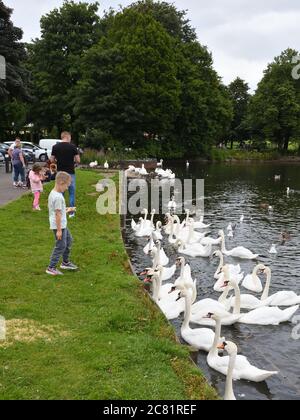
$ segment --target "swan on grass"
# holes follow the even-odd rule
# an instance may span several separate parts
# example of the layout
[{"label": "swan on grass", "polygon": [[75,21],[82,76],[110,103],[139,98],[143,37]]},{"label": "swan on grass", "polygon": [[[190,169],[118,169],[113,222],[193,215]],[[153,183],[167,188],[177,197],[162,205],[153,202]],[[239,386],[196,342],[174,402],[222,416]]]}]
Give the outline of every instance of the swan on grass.
[{"label": "swan on grass", "polygon": [[[232,380],[240,380],[242,379],[254,382],[262,382],[274,375],[278,375],[278,371],[268,371],[260,369],[250,364],[250,363],[246,357],[241,355],[237,355],[235,360],[235,364],[234,368],[232,372]],[[220,357],[218,354],[219,338],[221,335],[221,319],[217,314],[209,313],[206,317],[213,319],[216,323],[215,336],[213,345],[207,357],[207,362],[210,367],[216,371],[226,376],[230,365],[230,357],[226,356]]]},{"label": "swan on grass", "polygon": [[219,234],[222,238],[222,253],[228,256],[231,256],[236,258],[252,260],[253,259],[257,259],[259,255],[253,253],[248,249],[244,247],[240,246],[235,248],[231,250],[230,251],[226,250],[225,239],[225,235],[223,230],[222,230],[218,232],[220,233]]},{"label": "swan on grass", "polygon": [[263,291],[263,287],[260,278],[258,277],[258,273],[264,271],[265,267],[263,264],[259,264],[254,267],[252,274],[247,275],[244,279],[242,283],[242,286],[248,290],[249,290],[256,293],[260,293]]}]

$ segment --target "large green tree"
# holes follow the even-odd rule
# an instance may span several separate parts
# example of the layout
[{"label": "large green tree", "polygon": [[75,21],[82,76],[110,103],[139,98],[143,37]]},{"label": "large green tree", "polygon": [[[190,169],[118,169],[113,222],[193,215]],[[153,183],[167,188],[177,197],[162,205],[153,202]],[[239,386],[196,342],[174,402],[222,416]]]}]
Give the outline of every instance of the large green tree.
[{"label": "large green tree", "polygon": [[39,127],[51,130],[54,126],[59,130],[66,128],[71,129],[73,124],[74,91],[77,83],[81,76],[81,63],[83,55],[99,39],[101,30],[97,13],[98,9],[98,3],[76,3],[72,1],[65,1],[61,9],[55,9],[41,18],[41,37],[28,46],[29,52],[28,66],[31,71],[35,101],[31,111],[31,118]]},{"label": "large green tree", "polygon": [[233,118],[230,129],[230,133],[231,147],[233,147],[233,142],[236,141],[241,143],[249,138],[249,133],[247,129],[247,125],[246,120],[248,111],[249,101],[251,96],[249,92],[249,86],[245,81],[238,77],[233,82],[229,84],[228,89],[229,94],[233,105]]},{"label": "large green tree", "polygon": [[256,92],[250,103],[249,116],[249,124],[252,128],[253,137],[264,141],[270,140],[277,144],[280,150],[287,151],[291,141],[300,140],[300,82],[292,77],[294,65],[294,57],[299,56],[298,52],[291,49],[287,49],[271,63],[265,71],[263,79],[259,84]]},{"label": "large green tree", "polygon": [[159,23],[148,13],[142,13],[130,8],[116,15],[110,28],[100,43],[88,52],[83,64],[83,77],[79,84],[75,110],[78,117],[78,123],[81,128],[96,128],[106,133],[103,138],[109,137],[122,140],[122,142],[129,145],[133,142],[138,146],[145,140],[144,133],[148,134],[150,138],[158,137],[162,138],[171,132],[176,116],[180,109],[180,85],[176,77],[177,73],[176,55],[174,51],[174,40]]},{"label": "large green tree", "polygon": [[6,66],[6,79],[0,79],[0,129],[2,133],[11,130],[13,122],[20,122],[24,120],[24,112],[22,112],[22,118],[18,118],[20,115],[20,108],[24,108],[21,102],[29,99],[28,82],[28,74],[23,65],[26,55],[24,44],[21,42],[23,34],[22,30],[14,26],[11,20],[12,9],[6,7],[2,1],[0,0],[0,56],[4,57]]}]

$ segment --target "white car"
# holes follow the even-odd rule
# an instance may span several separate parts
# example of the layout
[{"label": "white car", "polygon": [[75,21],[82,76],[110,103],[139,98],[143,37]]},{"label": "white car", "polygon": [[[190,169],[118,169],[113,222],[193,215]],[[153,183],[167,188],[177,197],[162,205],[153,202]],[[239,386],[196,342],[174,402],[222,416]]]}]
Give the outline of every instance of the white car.
[{"label": "white car", "polygon": [[52,150],[53,146],[61,142],[61,140],[57,139],[41,139],[39,143],[39,146],[42,148],[47,150],[47,153],[49,157],[49,159],[52,154]]},{"label": "white car", "polygon": [[5,159],[2,153],[0,153],[0,163],[2,163],[6,160]]},{"label": "white car", "polygon": [[[47,149],[41,147],[30,142],[28,142],[24,141],[26,142],[21,142],[23,151],[27,151],[33,153],[34,156],[36,160],[38,160],[42,162],[46,162],[48,158],[49,155],[48,154]],[[6,142],[4,143],[10,146],[14,143],[14,142],[9,141],[11,142]]]}]

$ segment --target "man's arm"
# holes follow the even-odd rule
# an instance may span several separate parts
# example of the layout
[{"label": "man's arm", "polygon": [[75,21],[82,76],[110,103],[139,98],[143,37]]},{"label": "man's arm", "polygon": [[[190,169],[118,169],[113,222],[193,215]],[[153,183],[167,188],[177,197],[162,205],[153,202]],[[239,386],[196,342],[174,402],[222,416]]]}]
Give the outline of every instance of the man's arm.
[{"label": "man's arm", "polygon": [[56,157],[55,146],[53,146],[50,158],[50,162],[52,163],[56,163]]}]

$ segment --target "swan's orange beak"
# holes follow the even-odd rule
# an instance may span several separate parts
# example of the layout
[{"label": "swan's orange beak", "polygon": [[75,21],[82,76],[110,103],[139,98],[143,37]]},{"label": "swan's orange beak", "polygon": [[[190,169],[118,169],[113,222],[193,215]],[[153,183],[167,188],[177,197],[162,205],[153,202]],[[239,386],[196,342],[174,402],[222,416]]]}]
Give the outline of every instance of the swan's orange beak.
[{"label": "swan's orange beak", "polygon": [[143,276],[144,276],[148,273],[145,271],[142,272],[138,275]]},{"label": "swan's orange beak", "polygon": [[224,343],[223,343],[219,345],[218,344],[217,349],[222,350],[226,349],[225,348],[225,347]]}]

